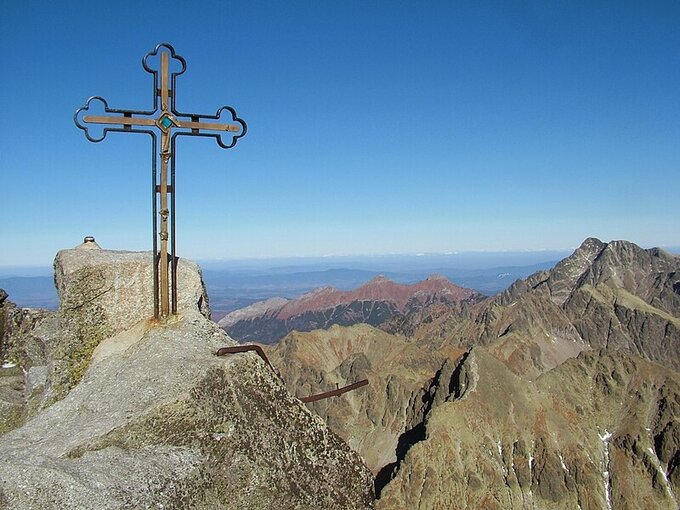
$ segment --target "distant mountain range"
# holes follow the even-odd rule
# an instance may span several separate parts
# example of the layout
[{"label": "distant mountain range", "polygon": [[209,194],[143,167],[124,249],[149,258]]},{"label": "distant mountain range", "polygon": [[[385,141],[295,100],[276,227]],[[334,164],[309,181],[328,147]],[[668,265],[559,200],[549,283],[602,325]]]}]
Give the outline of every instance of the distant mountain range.
[{"label": "distant mountain range", "polygon": [[277,298],[254,304],[226,315],[218,323],[235,339],[242,342],[257,341],[264,343],[274,343],[292,331],[310,331],[335,325],[345,326],[362,323],[378,326],[389,322],[398,316],[409,316],[431,306],[438,305],[455,308],[476,303],[485,297],[478,292],[455,285],[440,275],[432,275],[425,280],[411,285],[394,283],[383,275],[379,275],[355,290],[342,291],[331,287],[322,287],[293,300]]},{"label": "distant mountain range", "polygon": [[[503,290],[516,280],[527,276],[539,270],[553,267],[557,260],[548,260],[544,262],[522,266],[502,266],[472,269],[464,268],[439,267],[434,263],[420,266],[397,266],[396,263],[385,265],[393,270],[387,270],[378,266],[374,269],[348,268],[328,268],[324,269],[292,267],[267,269],[263,272],[236,268],[204,269],[204,277],[210,294],[213,317],[217,320],[232,311],[274,297],[294,299],[317,288],[331,286],[340,290],[349,290],[357,288],[373,278],[382,275],[397,283],[412,284],[424,279],[430,274],[440,274],[462,286],[474,289],[484,294],[491,295]],[[366,263],[369,268],[378,262]],[[408,263],[421,262],[409,260]]]}]

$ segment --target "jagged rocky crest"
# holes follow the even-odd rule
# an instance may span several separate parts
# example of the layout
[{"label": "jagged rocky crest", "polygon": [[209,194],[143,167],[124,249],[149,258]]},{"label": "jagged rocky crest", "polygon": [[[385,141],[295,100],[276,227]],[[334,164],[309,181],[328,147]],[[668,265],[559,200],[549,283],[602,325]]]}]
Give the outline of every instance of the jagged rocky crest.
[{"label": "jagged rocky crest", "polygon": [[[680,259],[657,248],[646,250],[626,241],[614,241],[606,244],[590,237],[573,254],[556,265],[552,270],[537,273],[512,285],[508,290],[484,304],[475,320],[474,334],[475,342],[500,344],[506,352],[506,357],[516,369],[536,375],[571,356],[574,348],[605,348],[637,355],[676,370],[680,368]],[[552,359],[544,352],[552,352]]]},{"label": "jagged rocky crest", "polygon": [[678,328],[680,287],[679,278],[680,259],[657,249],[645,250],[624,241],[606,243],[588,238],[578,250],[553,268],[517,282],[505,292],[463,311],[432,306],[424,315],[411,314],[408,335],[391,335],[366,325],[291,334],[269,350],[292,388],[303,387],[311,393],[368,376],[372,383],[368,393],[311,405],[365,459],[376,476],[377,508],[611,508],[677,508],[680,450],[677,414],[680,398]]}]

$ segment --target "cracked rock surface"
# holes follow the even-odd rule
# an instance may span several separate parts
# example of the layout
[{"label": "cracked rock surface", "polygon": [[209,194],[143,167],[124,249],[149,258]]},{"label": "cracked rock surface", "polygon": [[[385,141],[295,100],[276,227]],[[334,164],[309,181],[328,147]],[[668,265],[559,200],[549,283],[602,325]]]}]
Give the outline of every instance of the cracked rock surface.
[{"label": "cracked rock surface", "polygon": [[[204,315],[208,310],[199,273],[180,281],[189,290],[180,296],[180,315],[161,322],[145,319],[151,309],[143,265],[151,266],[147,254],[108,252],[101,250],[70,250],[60,253],[55,264],[62,305],[55,318],[67,332],[80,327],[81,336],[73,335],[69,340],[87,340],[87,333],[98,339],[88,353],[81,379],[68,389],[62,399],[44,405],[22,426],[0,436],[0,508],[17,509],[116,508],[258,509],[275,508],[369,508],[373,499],[372,477],[362,460],[328,429],[324,422],[288,393],[274,373],[253,353],[216,358],[214,350],[234,342]],[[141,318],[134,312],[136,305],[142,306]]]}]

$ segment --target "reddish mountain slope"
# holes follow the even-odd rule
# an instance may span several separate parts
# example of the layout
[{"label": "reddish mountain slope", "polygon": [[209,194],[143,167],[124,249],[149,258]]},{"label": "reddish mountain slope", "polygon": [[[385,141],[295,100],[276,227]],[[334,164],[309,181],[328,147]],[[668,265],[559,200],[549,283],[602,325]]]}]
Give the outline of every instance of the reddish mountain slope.
[{"label": "reddish mountain slope", "polygon": [[387,301],[393,303],[400,312],[406,312],[407,307],[414,300],[423,304],[434,301],[461,302],[480,295],[475,291],[457,286],[441,275],[432,275],[425,280],[412,285],[396,283],[381,275],[376,277],[357,289],[350,291],[342,291],[329,287],[317,289],[296,300],[286,303],[277,314],[278,319],[284,320],[311,311],[318,311],[342,305],[346,305],[356,301]]},{"label": "reddish mountain slope", "polygon": [[386,323],[399,314],[409,314],[435,304],[452,305],[477,302],[485,297],[474,290],[459,287],[442,276],[432,275],[427,279],[412,285],[395,283],[383,276],[378,276],[355,290],[343,291],[330,287],[319,288],[294,300],[277,302],[276,306],[256,304],[246,309],[234,311],[223,318],[219,323],[232,337],[240,341],[258,341],[264,343],[274,343],[291,331],[311,331],[315,329],[327,328],[334,324],[347,326],[359,323],[366,323],[376,326]]}]

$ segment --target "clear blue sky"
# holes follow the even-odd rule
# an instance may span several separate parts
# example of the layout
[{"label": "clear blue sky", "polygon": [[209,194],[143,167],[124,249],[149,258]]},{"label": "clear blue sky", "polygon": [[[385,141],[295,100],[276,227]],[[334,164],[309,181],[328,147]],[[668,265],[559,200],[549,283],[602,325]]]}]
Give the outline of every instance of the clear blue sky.
[{"label": "clear blue sky", "polygon": [[145,136],[111,133],[102,143],[90,144],[72,122],[73,112],[91,95],[103,95],[112,107],[150,109],[151,81],[139,59],[159,42],[169,41],[188,62],[187,72],[177,80],[178,109],[210,113],[228,103],[248,122],[249,132],[234,149],[222,150],[210,139],[178,139],[177,243],[179,255],[198,259],[370,253],[565,248],[577,246],[586,236],[630,240],[643,245],[680,245],[680,5],[677,1],[545,2],[368,1],[50,2],[1,0],[0,15],[0,265],[50,263],[57,250],[78,244],[84,235],[94,235],[105,248],[143,250],[151,248],[149,139]]}]

